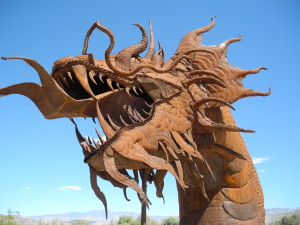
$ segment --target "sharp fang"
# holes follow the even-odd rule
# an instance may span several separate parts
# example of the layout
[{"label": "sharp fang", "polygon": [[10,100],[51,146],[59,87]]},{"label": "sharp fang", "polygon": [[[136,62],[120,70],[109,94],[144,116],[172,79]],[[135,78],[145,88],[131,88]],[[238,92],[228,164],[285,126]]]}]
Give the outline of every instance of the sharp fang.
[{"label": "sharp fang", "polygon": [[87,93],[95,99],[97,99],[90,87],[88,83],[88,79],[86,69],[84,66],[80,65],[75,65],[77,66],[73,66],[73,71],[77,80]]},{"label": "sharp fang", "polygon": [[100,142],[94,139],[96,138],[92,138],[92,140],[93,142],[97,149],[98,148],[101,146],[99,143]]},{"label": "sharp fang", "polygon": [[86,143],[89,145],[91,145],[91,144],[89,139],[90,138],[85,136],[84,138]]},{"label": "sharp fang", "polygon": [[103,78],[103,74],[101,73],[99,73],[99,78],[102,83],[104,83],[103,79],[101,78]]},{"label": "sharp fang", "polygon": [[197,146],[193,139],[192,135],[190,131],[187,132],[189,133],[184,133],[185,138],[191,143],[194,149],[197,149]]},{"label": "sharp fang", "polygon": [[142,93],[143,93],[143,91],[141,87],[142,86],[138,86],[139,91]]},{"label": "sharp fang", "polygon": [[96,128],[95,131],[96,129],[96,133],[102,145],[103,143],[104,145],[105,141],[100,134]]},{"label": "sharp fang", "polygon": [[66,87],[70,88],[69,84],[66,79],[65,77],[59,77],[58,80],[59,78],[61,82],[63,82]]},{"label": "sharp fang", "polygon": [[136,121],[132,118],[133,117],[129,115],[129,119],[130,119],[132,123],[136,123]]},{"label": "sharp fang", "polygon": [[144,121],[142,120],[140,118],[139,119],[137,115],[133,115],[133,119],[134,119],[138,122]]},{"label": "sharp fang", "polygon": [[74,83],[74,80],[73,80],[70,70],[69,72],[68,70],[67,75],[72,82]]},{"label": "sharp fang", "polygon": [[170,162],[169,157],[169,156],[165,147],[161,141],[158,141],[159,144],[162,148],[166,156],[166,162],[169,163]]},{"label": "sharp fang", "polygon": [[89,143],[91,146],[93,142],[91,137],[89,135],[88,137]]},{"label": "sharp fang", "polygon": [[115,134],[116,133],[106,121],[103,117],[101,112],[100,110],[99,103],[97,100],[96,105],[96,107],[97,117],[104,133],[105,133],[106,137],[110,138],[114,136]]},{"label": "sharp fang", "polygon": [[128,125],[123,119],[120,114],[120,119],[123,124],[123,125],[128,126]]},{"label": "sharp fang", "polygon": [[121,89],[118,83],[116,82],[117,87],[120,91]]},{"label": "sharp fang", "polygon": [[117,131],[118,130],[121,128],[115,124],[110,117],[108,113],[107,115],[109,122],[113,128],[113,129]]},{"label": "sharp fang", "polygon": [[115,91],[113,87],[112,88],[112,83],[111,79],[107,78],[107,80],[106,80],[108,85],[113,92]]},{"label": "sharp fang", "polygon": [[64,85],[63,84],[60,76],[59,76],[54,80],[60,85],[58,86],[63,87]]},{"label": "sharp fang", "polygon": [[150,113],[146,111],[142,108],[142,110],[145,114],[149,116],[150,114]]},{"label": "sharp fang", "polygon": [[130,90],[131,88],[130,87],[126,87],[125,89],[127,94],[131,97],[132,97],[130,94]]},{"label": "sharp fang", "polygon": [[174,131],[171,132],[171,133],[173,137],[176,142],[183,150],[191,155],[196,157],[202,160],[203,160],[203,159],[200,153],[185,141],[178,132]]},{"label": "sharp fang", "polygon": [[97,85],[97,83],[94,78],[94,76],[97,74],[93,71],[89,71],[89,73],[88,71],[89,77],[94,84]]},{"label": "sharp fang", "polygon": [[133,86],[132,90],[133,88],[133,90],[136,94],[137,96],[138,94],[138,93],[135,86]]},{"label": "sharp fang", "polygon": [[150,108],[151,108],[151,104],[150,106],[146,101],[144,103]]},{"label": "sharp fang", "polygon": [[134,110],[134,111],[136,115],[139,120],[143,121],[146,119],[142,117],[139,112],[135,109]]}]

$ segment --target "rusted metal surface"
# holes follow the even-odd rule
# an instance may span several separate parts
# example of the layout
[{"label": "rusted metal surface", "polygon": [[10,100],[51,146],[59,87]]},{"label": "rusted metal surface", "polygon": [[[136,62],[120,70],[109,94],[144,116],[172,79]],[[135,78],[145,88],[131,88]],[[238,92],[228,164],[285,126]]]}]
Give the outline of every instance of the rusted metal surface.
[{"label": "rusted metal surface", "polygon": [[[126,198],[126,188],[130,187],[136,191],[143,205],[148,207],[149,201],[146,195],[146,182],[154,182],[157,189],[157,197],[163,198],[164,177],[168,171],[176,178],[179,195],[180,219],[182,225],[227,224],[264,224],[264,214],[263,195],[257,175],[246,147],[239,132],[252,132],[254,131],[236,127],[229,108],[234,109],[231,104],[242,98],[253,96],[268,96],[270,92],[266,93],[247,89],[242,84],[242,80],[248,75],[257,73],[265,67],[247,70],[234,67],[226,61],[226,53],[229,45],[242,39],[241,37],[229,39],[219,45],[207,46],[200,43],[202,34],[213,28],[215,22],[213,17],[209,25],[190,32],[183,37],[175,54],[165,62],[162,46],[155,54],[154,43],[154,35],[151,28],[150,42],[148,52],[144,58],[139,55],[146,50],[148,43],[147,33],[141,25],[135,24],[142,31],[142,40],[137,44],[126,48],[115,55],[111,55],[115,43],[113,33],[98,21],[88,30],[85,40],[82,55],[73,57],[65,57],[56,61],[50,74],[35,60],[22,57],[7,57],[2,59],[22,59],[37,71],[41,80],[42,86],[32,83],[17,84],[0,89],[0,96],[15,94],[25,95],[32,100],[47,119],[85,117],[97,118],[106,137],[105,141],[96,130],[95,137],[84,138],[73,120],[78,141],[82,148],[85,159],[90,168],[92,188],[107,210],[106,198],[97,184],[96,176],[109,181],[116,187],[122,188]],[[93,54],[86,54],[90,35],[97,29],[109,37],[110,43],[104,55],[104,59],[94,59]],[[138,173],[142,174],[142,189],[138,183]],[[142,209],[143,224],[146,217],[145,208]],[[133,170],[134,178],[129,175],[128,170]]]}]

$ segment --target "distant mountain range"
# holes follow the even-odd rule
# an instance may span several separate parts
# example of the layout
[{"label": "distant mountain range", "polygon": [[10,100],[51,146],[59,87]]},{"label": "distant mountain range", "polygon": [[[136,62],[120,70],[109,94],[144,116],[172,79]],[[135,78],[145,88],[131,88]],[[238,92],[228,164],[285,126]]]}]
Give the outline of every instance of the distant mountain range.
[{"label": "distant mountain range", "polygon": [[286,216],[290,216],[294,214],[296,214],[300,216],[300,208],[293,209],[281,208],[274,208],[270,209],[266,209],[266,225],[267,225],[272,222],[278,221],[279,220],[283,217]]},{"label": "distant mountain range", "polygon": [[[105,215],[105,210],[92,210],[94,211],[84,212],[85,213],[79,212],[69,212],[61,214],[43,215],[38,216],[22,217],[17,217],[16,222],[23,225],[38,225],[40,221],[44,222],[59,221],[66,223],[71,223],[80,220],[84,220],[94,225],[98,225],[102,224],[103,225],[110,224],[111,221],[118,221],[119,217],[123,215],[131,216],[136,219],[139,215],[138,213],[126,212],[109,212],[107,221]],[[284,216],[291,216],[292,214],[296,214],[300,215],[300,208],[293,209],[279,208],[273,208],[271,209],[266,209],[266,225],[272,222],[279,220]],[[163,220],[167,216],[150,216],[155,220],[159,221]]]},{"label": "distant mountain range", "polygon": [[[89,222],[91,224],[98,225],[102,224],[100,225],[110,224],[111,221],[115,221],[115,222],[119,220],[120,216],[124,215],[129,216],[133,216],[131,217],[136,218],[140,215],[138,213],[128,212],[113,212],[109,211],[108,214],[108,219],[106,220],[105,214],[105,210],[92,210],[94,211],[84,212],[68,212],[61,214],[42,215],[26,217],[20,217],[21,221],[18,222],[22,224],[23,225],[38,225],[40,221],[44,222],[59,221],[67,223],[71,223],[75,221],[82,220]],[[167,217],[168,216],[151,216],[151,218],[156,219],[154,220],[160,221]]]}]

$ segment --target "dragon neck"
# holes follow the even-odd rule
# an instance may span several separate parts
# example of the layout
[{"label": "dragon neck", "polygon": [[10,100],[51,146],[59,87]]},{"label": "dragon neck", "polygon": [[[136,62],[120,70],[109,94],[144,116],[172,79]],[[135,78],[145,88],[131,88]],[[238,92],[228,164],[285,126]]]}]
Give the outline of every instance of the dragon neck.
[{"label": "dragon neck", "polygon": [[[263,198],[259,181],[250,156],[240,133],[238,132],[215,132],[215,140],[218,145],[223,146],[245,157],[245,159],[235,158],[228,158],[223,156],[217,152],[214,145],[208,151],[213,152],[211,157],[207,158],[208,163],[215,163],[220,165],[219,172],[214,172],[217,178],[216,180],[204,181],[208,186],[206,190],[208,201],[203,195],[200,188],[194,187],[189,188],[185,193],[179,186],[178,191],[181,225],[200,225],[218,223],[226,221],[230,224],[264,224],[264,211]],[[211,110],[210,117],[216,121],[235,126],[235,122],[228,107],[221,107],[220,110]],[[209,187],[209,183],[214,183],[213,187]],[[209,160],[213,158],[215,162]]]}]

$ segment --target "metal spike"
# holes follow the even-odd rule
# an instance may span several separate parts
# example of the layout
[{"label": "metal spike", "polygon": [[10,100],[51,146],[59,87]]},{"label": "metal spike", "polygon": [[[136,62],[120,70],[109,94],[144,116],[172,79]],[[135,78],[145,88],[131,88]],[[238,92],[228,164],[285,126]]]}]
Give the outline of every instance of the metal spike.
[{"label": "metal spike", "polygon": [[95,117],[92,117],[93,122],[96,124],[96,122]]},{"label": "metal spike", "polygon": [[99,103],[97,100],[96,105],[96,111],[98,119],[103,131],[108,139],[109,138],[110,138],[114,136],[115,134],[116,133],[106,121],[103,117],[101,112],[100,110]]},{"label": "metal spike", "polygon": [[97,83],[94,78],[94,76],[97,74],[93,71],[89,71],[88,73],[89,77],[94,84],[97,85]]},{"label": "metal spike", "polygon": [[128,198],[126,189],[128,187],[126,187],[124,188],[123,189],[123,194],[124,196],[127,201],[132,201]]},{"label": "metal spike", "polygon": [[107,81],[106,79],[108,85],[113,92],[115,91],[112,85],[112,80],[108,78],[107,77]]},{"label": "metal spike", "polygon": [[89,137],[85,136],[83,137],[85,141],[88,145],[90,145],[90,142]]},{"label": "metal spike", "polygon": [[123,124],[123,125],[128,126],[128,125],[123,119],[121,115],[120,114],[120,119]]},{"label": "metal spike", "polygon": [[55,79],[55,80],[59,85],[61,88],[64,87],[63,83],[60,76],[57,76]]},{"label": "metal spike", "polygon": [[185,138],[191,143],[194,149],[197,149],[197,146],[193,139],[192,133],[190,128],[186,133],[184,133]]},{"label": "metal spike", "polygon": [[237,38],[232,38],[227,40],[218,46],[223,49],[227,49],[227,47],[231,44],[235,42],[243,40],[242,39],[242,35],[240,34],[241,35]]},{"label": "metal spike", "polygon": [[138,86],[139,91],[142,93],[143,93],[142,87],[140,86]]},{"label": "metal spike", "polygon": [[149,116],[150,114],[150,112],[145,111],[142,107],[142,110],[145,114]]},{"label": "metal spike", "polygon": [[92,138],[92,140],[94,144],[96,147],[97,148],[99,148],[101,146],[99,142],[100,141],[98,141],[94,138]]},{"label": "metal spike", "polygon": [[128,87],[125,87],[126,92],[131,98],[132,96],[130,94],[130,89],[132,88]]},{"label": "metal spike", "polygon": [[255,69],[239,69],[238,72],[237,77],[239,77],[243,78],[250,74],[256,74],[260,72],[262,70],[267,70],[267,68],[263,67],[259,67]]},{"label": "metal spike", "polygon": [[92,137],[88,136],[89,144],[92,145],[93,144]]},{"label": "metal spike", "polygon": [[135,86],[132,87],[132,88],[136,95],[138,95],[138,93]]},{"label": "metal spike", "polygon": [[201,192],[206,199],[208,202],[209,200],[209,199],[207,195],[203,179],[204,176],[201,174],[198,168],[195,164],[194,162],[188,161],[188,165],[189,165],[192,172],[201,191]]},{"label": "metal spike", "polygon": [[130,120],[131,120],[132,123],[136,123],[136,122],[133,118],[132,116],[128,115]]},{"label": "metal spike", "polygon": [[144,103],[150,108],[152,108],[151,105],[150,105],[145,101]]},{"label": "metal spike", "polygon": [[116,85],[119,90],[121,90],[121,89],[119,85],[120,84],[116,82]]},{"label": "metal spike", "polygon": [[100,134],[97,129],[95,129],[98,137],[102,145],[103,143],[104,145],[105,141]]},{"label": "metal spike", "polygon": [[102,83],[104,83],[103,79],[101,78],[103,78],[103,74],[101,73],[99,73],[99,78]]},{"label": "metal spike", "polygon": [[74,74],[77,80],[83,89],[92,97],[96,100],[97,100],[96,96],[94,94],[89,85],[87,73],[86,68],[82,65],[77,65],[72,67]]},{"label": "metal spike", "polygon": [[144,121],[140,119],[137,115],[133,115],[133,120],[134,118],[137,122],[141,122]]},{"label": "metal spike", "polygon": [[66,78],[67,77],[60,77],[61,81],[65,84],[66,87],[70,88],[70,86]]},{"label": "metal spike", "polygon": [[196,150],[198,149],[195,149],[184,140],[178,132],[174,131],[171,132],[171,133],[173,137],[176,142],[183,150],[191,155],[200,159],[201,160],[203,160],[203,158],[201,154]]},{"label": "metal spike", "polygon": [[167,151],[164,145],[161,141],[158,141],[159,144],[162,148],[166,156],[166,162],[169,163],[170,161],[169,160],[169,156]]},{"label": "metal spike", "polygon": [[136,109],[132,110],[134,111],[137,117],[140,121],[144,121],[145,119]]},{"label": "metal spike", "polygon": [[174,160],[177,170],[179,180],[181,180],[181,181],[184,185],[184,174],[181,162],[176,154],[174,150],[171,146],[166,146],[166,148],[173,157],[176,160]]},{"label": "metal spike", "polygon": [[107,114],[107,117],[111,126],[114,127],[112,128],[116,130],[116,131],[120,129],[120,127],[113,122],[109,114]]},{"label": "metal spike", "polygon": [[74,83],[74,81],[72,77],[72,75],[70,71],[67,71],[67,75],[72,82]]},{"label": "metal spike", "polygon": [[73,118],[71,118],[73,117],[69,118],[72,123],[77,127],[77,125]]}]

